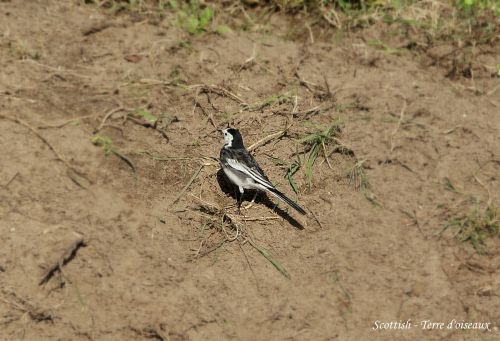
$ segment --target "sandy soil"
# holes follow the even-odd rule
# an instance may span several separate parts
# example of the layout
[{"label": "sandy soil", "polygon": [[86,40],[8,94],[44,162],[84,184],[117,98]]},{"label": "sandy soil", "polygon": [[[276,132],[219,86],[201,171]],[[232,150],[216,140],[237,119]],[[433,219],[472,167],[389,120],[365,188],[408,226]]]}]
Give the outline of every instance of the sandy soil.
[{"label": "sandy soil", "polygon": [[[74,1],[11,1],[0,1],[0,151],[0,340],[437,340],[494,340],[500,338],[500,239],[489,240],[488,253],[480,256],[468,244],[457,241],[451,228],[440,234],[449,218],[470,211],[472,198],[486,202],[500,193],[500,101],[497,90],[499,79],[478,71],[474,79],[444,77],[450,72],[444,65],[431,65],[405,49],[394,55],[366,43],[384,32],[377,26],[328,42],[293,42],[267,32],[233,32],[223,36],[212,34],[191,37],[176,27],[173,14],[160,19],[134,14],[109,15],[106,11]],[[258,147],[253,153],[272,181],[292,198],[294,193],[285,176],[288,167],[305,149],[296,141],[319,126],[326,127],[335,120],[341,120],[340,140],[356,154],[334,152],[326,163],[320,152],[309,187],[304,167],[295,174],[299,203],[312,213],[304,219],[262,197],[241,218],[246,237],[218,245],[236,232],[220,217],[200,208],[200,199],[220,209],[233,204],[232,192],[218,172],[216,159],[223,141],[217,129],[231,125],[241,130],[248,146],[292,123],[286,135]],[[491,331],[433,330],[372,330],[375,321],[402,321],[411,320],[491,322]],[[38,284],[45,271],[82,235],[87,245],[43,286]],[[361,159],[371,188],[365,193],[356,189],[346,174]],[[142,110],[166,116],[156,129],[126,115]],[[91,143],[95,135],[110,137],[114,149],[133,162],[136,172],[122,158]],[[250,243],[249,239],[270,254],[290,275],[288,279]],[[500,65],[500,49],[493,47],[482,57],[488,65]],[[457,190],[445,190],[444,179],[448,178]],[[201,167],[200,171],[185,192],[180,192]],[[275,95],[285,95],[282,101],[267,101]]]}]

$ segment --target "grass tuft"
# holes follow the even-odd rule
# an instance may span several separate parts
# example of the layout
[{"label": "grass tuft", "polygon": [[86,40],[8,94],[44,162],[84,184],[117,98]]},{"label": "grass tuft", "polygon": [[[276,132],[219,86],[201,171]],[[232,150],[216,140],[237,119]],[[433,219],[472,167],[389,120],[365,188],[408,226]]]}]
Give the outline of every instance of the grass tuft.
[{"label": "grass tuft", "polygon": [[297,193],[298,195],[298,187],[294,179],[294,175],[300,168],[300,163],[294,161],[287,169],[285,176],[289,183],[296,195]]},{"label": "grass tuft", "polygon": [[307,148],[305,152],[309,154],[305,163],[305,167],[306,175],[308,180],[309,188],[313,187],[312,186],[313,172],[314,165],[321,151],[323,151],[325,159],[328,160],[328,156],[326,151],[326,147],[330,142],[334,141],[336,137],[338,137],[341,131],[340,126],[340,121],[336,120],[325,130],[316,132],[309,134],[297,141],[301,144],[305,144]]},{"label": "grass tuft", "polygon": [[250,111],[258,111],[271,106],[278,104],[278,105],[287,103],[291,102],[292,97],[289,93],[285,93],[283,94],[273,95],[268,97],[263,100],[250,105],[244,106],[244,108]]},{"label": "grass tuft", "polygon": [[211,24],[214,17],[214,8],[211,6],[202,6],[202,3],[198,0],[192,0],[182,3],[175,0],[170,0],[170,5],[176,12],[178,25],[184,30],[190,34],[195,35],[200,34],[207,31],[209,25]]},{"label": "grass tuft", "polygon": [[484,209],[477,208],[465,215],[450,220],[447,225],[457,228],[457,236],[461,241],[470,243],[479,254],[487,253],[487,238],[500,237],[500,207],[494,204],[490,204]]}]

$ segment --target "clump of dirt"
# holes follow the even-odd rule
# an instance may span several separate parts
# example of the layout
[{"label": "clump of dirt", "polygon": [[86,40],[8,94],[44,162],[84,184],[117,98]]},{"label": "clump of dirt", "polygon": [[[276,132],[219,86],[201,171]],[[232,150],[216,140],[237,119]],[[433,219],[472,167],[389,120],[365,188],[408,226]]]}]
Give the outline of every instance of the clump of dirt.
[{"label": "clump of dirt", "polygon": [[[455,81],[439,65],[422,63],[418,55],[373,43],[381,33],[373,26],[332,41],[292,41],[259,30],[190,35],[178,27],[175,12],[152,16],[128,12],[112,13],[97,6],[49,0],[43,3],[14,1],[1,3],[0,38],[0,143],[3,161],[0,170],[0,323],[1,339],[182,340],[221,339],[396,339],[494,338],[498,333],[500,240],[492,237],[484,254],[478,255],[471,245],[458,241],[450,221],[477,206],[498,204],[500,156],[497,77],[471,77]],[[222,142],[219,130],[228,126],[239,128],[260,165],[277,187],[308,210],[305,219],[261,194],[242,215],[236,215],[232,188],[220,172],[217,159]],[[463,321],[491,323],[491,331],[423,330],[420,325],[408,330],[373,330],[375,321],[408,321],[430,320],[436,322]],[[499,65],[499,53],[490,53],[488,65]],[[52,266],[54,271],[42,286],[38,283]],[[284,23],[277,16],[270,23]],[[84,243],[72,250],[81,237]]]}]

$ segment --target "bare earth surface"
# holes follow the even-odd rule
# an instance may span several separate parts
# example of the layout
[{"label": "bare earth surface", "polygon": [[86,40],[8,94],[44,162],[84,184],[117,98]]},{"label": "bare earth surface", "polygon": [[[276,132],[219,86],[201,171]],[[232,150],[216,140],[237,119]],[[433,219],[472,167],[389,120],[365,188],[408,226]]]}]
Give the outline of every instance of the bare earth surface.
[{"label": "bare earth surface", "polygon": [[[69,1],[14,1],[0,2],[0,340],[498,340],[500,333],[500,239],[490,239],[486,255],[478,255],[469,244],[457,242],[453,228],[441,232],[451,216],[469,212],[472,196],[482,201],[497,200],[500,189],[500,99],[496,90],[500,80],[478,72],[472,79],[449,80],[444,68],[426,65],[406,51],[394,56],[365,43],[381,31],[373,28],[330,42],[290,42],[270,33],[234,31],[224,36],[207,34],[192,38],[176,27],[173,16],[158,21],[136,15],[110,15],[96,7]],[[322,151],[316,162],[310,188],[304,167],[295,174],[299,203],[311,213],[305,219],[260,197],[253,207],[242,211],[245,234],[289,273],[289,280],[245,238],[218,245],[236,232],[225,222],[223,230],[213,222],[222,219],[200,209],[200,200],[222,209],[235,203],[218,172],[217,156],[223,140],[216,128],[239,127],[248,146],[291,125],[286,135],[259,146],[252,152],[277,187],[295,199],[285,175],[288,167],[305,148],[296,141],[319,126],[326,128],[335,120],[341,120],[340,141],[354,151],[356,157],[334,151],[326,162]],[[419,321],[448,322],[452,320],[491,323],[490,331],[422,330]],[[46,270],[82,235],[87,245],[78,249],[74,257],[44,285],[38,284]],[[358,159],[363,162],[370,189],[366,196],[350,182],[347,173]],[[166,113],[158,130],[124,118],[141,109],[157,115]],[[409,330],[373,331],[374,321],[408,321],[419,324]],[[114,150],[126,156],[136,168],[135,174],[125,160],[91,142],[93,135],[111,137]],[[483,63],[500,66],[499,48],[493,46]],[[443,179],[448,178],[457,191],[446,191]],[[275,95],[284,95],[284,101],[269,101]],[[478,94],[467,89],[472,86],[485,90]],[[47,140],[46,144],[27,125]],[[104,115],[111,114],[102,127]]]}]

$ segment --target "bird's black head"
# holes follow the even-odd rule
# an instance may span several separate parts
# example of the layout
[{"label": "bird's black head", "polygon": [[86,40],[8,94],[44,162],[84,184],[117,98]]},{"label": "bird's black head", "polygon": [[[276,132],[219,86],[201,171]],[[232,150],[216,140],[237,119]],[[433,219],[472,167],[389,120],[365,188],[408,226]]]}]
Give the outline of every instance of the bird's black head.
[{"label": "bird's black head", "polygon": [[236,148],[244,148],[243,140],[241,134],[237,129],[232,128],[228,128],[223,130],[222,131],[224,135],[225,147]]}]

